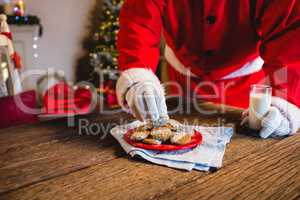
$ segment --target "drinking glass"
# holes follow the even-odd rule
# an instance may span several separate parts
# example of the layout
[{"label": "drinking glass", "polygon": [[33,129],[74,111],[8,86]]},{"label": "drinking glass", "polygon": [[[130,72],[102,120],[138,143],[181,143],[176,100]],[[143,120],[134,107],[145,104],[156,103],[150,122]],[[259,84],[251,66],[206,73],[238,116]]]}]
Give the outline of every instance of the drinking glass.
[{"label": "drinking glass", "polygon": [[272,91],[272,87],[267,85],[252,85],[251,88],[250,96],[249,115],[249,127],[252,129],[256,130],[260,130],[261,128],[261,121],[263,117],[267,114],[271,106]]}]

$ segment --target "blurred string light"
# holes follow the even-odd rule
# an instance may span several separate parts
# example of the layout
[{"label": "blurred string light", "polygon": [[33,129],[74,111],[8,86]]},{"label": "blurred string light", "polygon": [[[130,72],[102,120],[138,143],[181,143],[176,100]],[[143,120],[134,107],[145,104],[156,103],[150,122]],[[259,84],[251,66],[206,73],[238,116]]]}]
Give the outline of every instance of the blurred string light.
[{"label": "blurred string light", "polygon": [[33,52],[33,57],[35,60],[39,57],[38,50],[38,41],[39,37],[35,36],[33,38],[33,46],[32,44]]},{"label": "blurred string light", "polygon": [[33,47],[32,55],[35,61],[39,58],[38,45],[38,41],[41,36],[42,36],[43,30],[40,20],[37,16],[30,15],[26,15],[25,13],[25,9],[26,5],[24,0],[2,0],[5,10],[8,15],[7,16],[7,20],[8,24],[13,25],[21,26],[24,25],[34,25],[39,26],[39,28],[38,33],[34,35],[32,42],[32,49]]}]

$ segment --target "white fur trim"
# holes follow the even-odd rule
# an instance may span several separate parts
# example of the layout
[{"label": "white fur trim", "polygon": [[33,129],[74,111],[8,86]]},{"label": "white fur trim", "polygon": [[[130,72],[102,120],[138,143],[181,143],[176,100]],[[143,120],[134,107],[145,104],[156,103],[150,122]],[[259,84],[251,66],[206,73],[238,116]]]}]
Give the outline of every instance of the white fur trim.
[{"label": "white fur trim", "polygon": [[248,75],[261,71],[264,64],[264,62],[262,58],[261,57],[257,57],[257,58],[252,61],[251,61],[247,63],[237,70],[226,76],[221,79],[225,80],[240,77]]},{"label": "white fur trim", "polygon": [[128,109],[128,106],[126,104],[125,96],[129,89],[129,88],[138,83],[146,81],[150,81],[156,85],[163,92],[164,90],[160,83],[159,79],[156,76],[150,69],[140,68],[133,68],[127,70],[123,72],[122,73],[118,81],[117,80],[116,88],[117,96],[119,104],[125,109]]},{"label": "white fur trim", "polygon": [[181,74],[186,76],[189,77],[196,77],[196,75],[191,72],[188,68],[181,63],[181,62],[176,56],[173,50],[167,45],[166,44],[165,51],[165,57],[167,61],[175,70]]},{"label": "white fur trim", "polygon": [[[257,72],[261,70],[264,63],[263,59],[260,57],[258,57],[253,60],[240,67],[239,69],[222,78],[221,79],[221,80],[225,80],[244,76],[252,74]],[[181,62],[176,56],[173,50],[167,45],[166,44],[165,51],[165,57],[168,63],[179,73],[188,77],[196,77],[196,75],[192,73],[190,69],[182,64]]]}]

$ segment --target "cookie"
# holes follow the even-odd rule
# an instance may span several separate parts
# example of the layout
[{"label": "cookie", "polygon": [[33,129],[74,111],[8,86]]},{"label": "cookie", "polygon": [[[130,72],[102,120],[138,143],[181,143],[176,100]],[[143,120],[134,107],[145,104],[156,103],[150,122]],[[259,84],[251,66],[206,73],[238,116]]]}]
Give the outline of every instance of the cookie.
[{"label": "cookie", "polygon": [[152,138],[147,138],[143,140],[143,143],[153,145],[160,145],[163,143],[159,140],[154,139]]},{"label": "cookie", "polygon": [[149,136],[151,132],[150,131],[146,131],[136,130],[130,135],[130,139],[134,141],[142,141]]},{"label": "cookie", "polygon": [[165,142],[170,139],[173,135],[174,133],[172,132],[170,128],[166,127],[160,127],[156,128],[153,128],[150,135],[151,135],[153,139],[159,140],[163,142]]},{"label": "cookie", "polygon": [[168,120],[168,122],[163,126],[170,128],[171,130],[171,131],[175,132],[179,130],[181,125],[181,123],[175,120],[170,120],[172,119]]},{"label": "cookie", "polygon": [[192,139],[192,135],[188,134],[180,133],[181,134],[176,134],[172,137],[170,141],[171,141],[171,143],[178,145],[184,145],[190,143]]},{"label": "cookie", "polygon": [[151,131],[153,129],[153,125],[149,124],[146,124],[142,125],[136,128],[137,131]]}]

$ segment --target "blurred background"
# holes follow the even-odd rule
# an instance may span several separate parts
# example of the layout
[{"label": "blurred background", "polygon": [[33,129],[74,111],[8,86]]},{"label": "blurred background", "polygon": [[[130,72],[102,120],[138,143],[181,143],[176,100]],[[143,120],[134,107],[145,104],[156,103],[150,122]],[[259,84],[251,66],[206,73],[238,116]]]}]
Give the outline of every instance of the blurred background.
[{"label": "blurred background", "polygon": [[[104,89],[99,87],[99,82],[104,81],[106,85],[113,85],[118,76],[117,70],[117,53],[115,45],[117,33],[119,28],[118,19],[119,12],[123,4],[123,0],[53,0],[49,1],[45,0],[1,0],[0,2],[2,13],[8,14],[8,21],[13,37],[13,41],[16,52],[21,56],[22,72],[32,69],[46,70],[48,69],[60,71],[65,77],[67,81],[75,82],[85,80],[90,81],[98,87],[101,92]],[[24,89],[35,89],[39,75],[34,75],[23,82]],[[103,76],[105,80],[100,80],[98,76]],[[159,68],[158,75],[161,76],[161,68]],[[164,76],[163,79],[166,78],[166,72]]]}]

